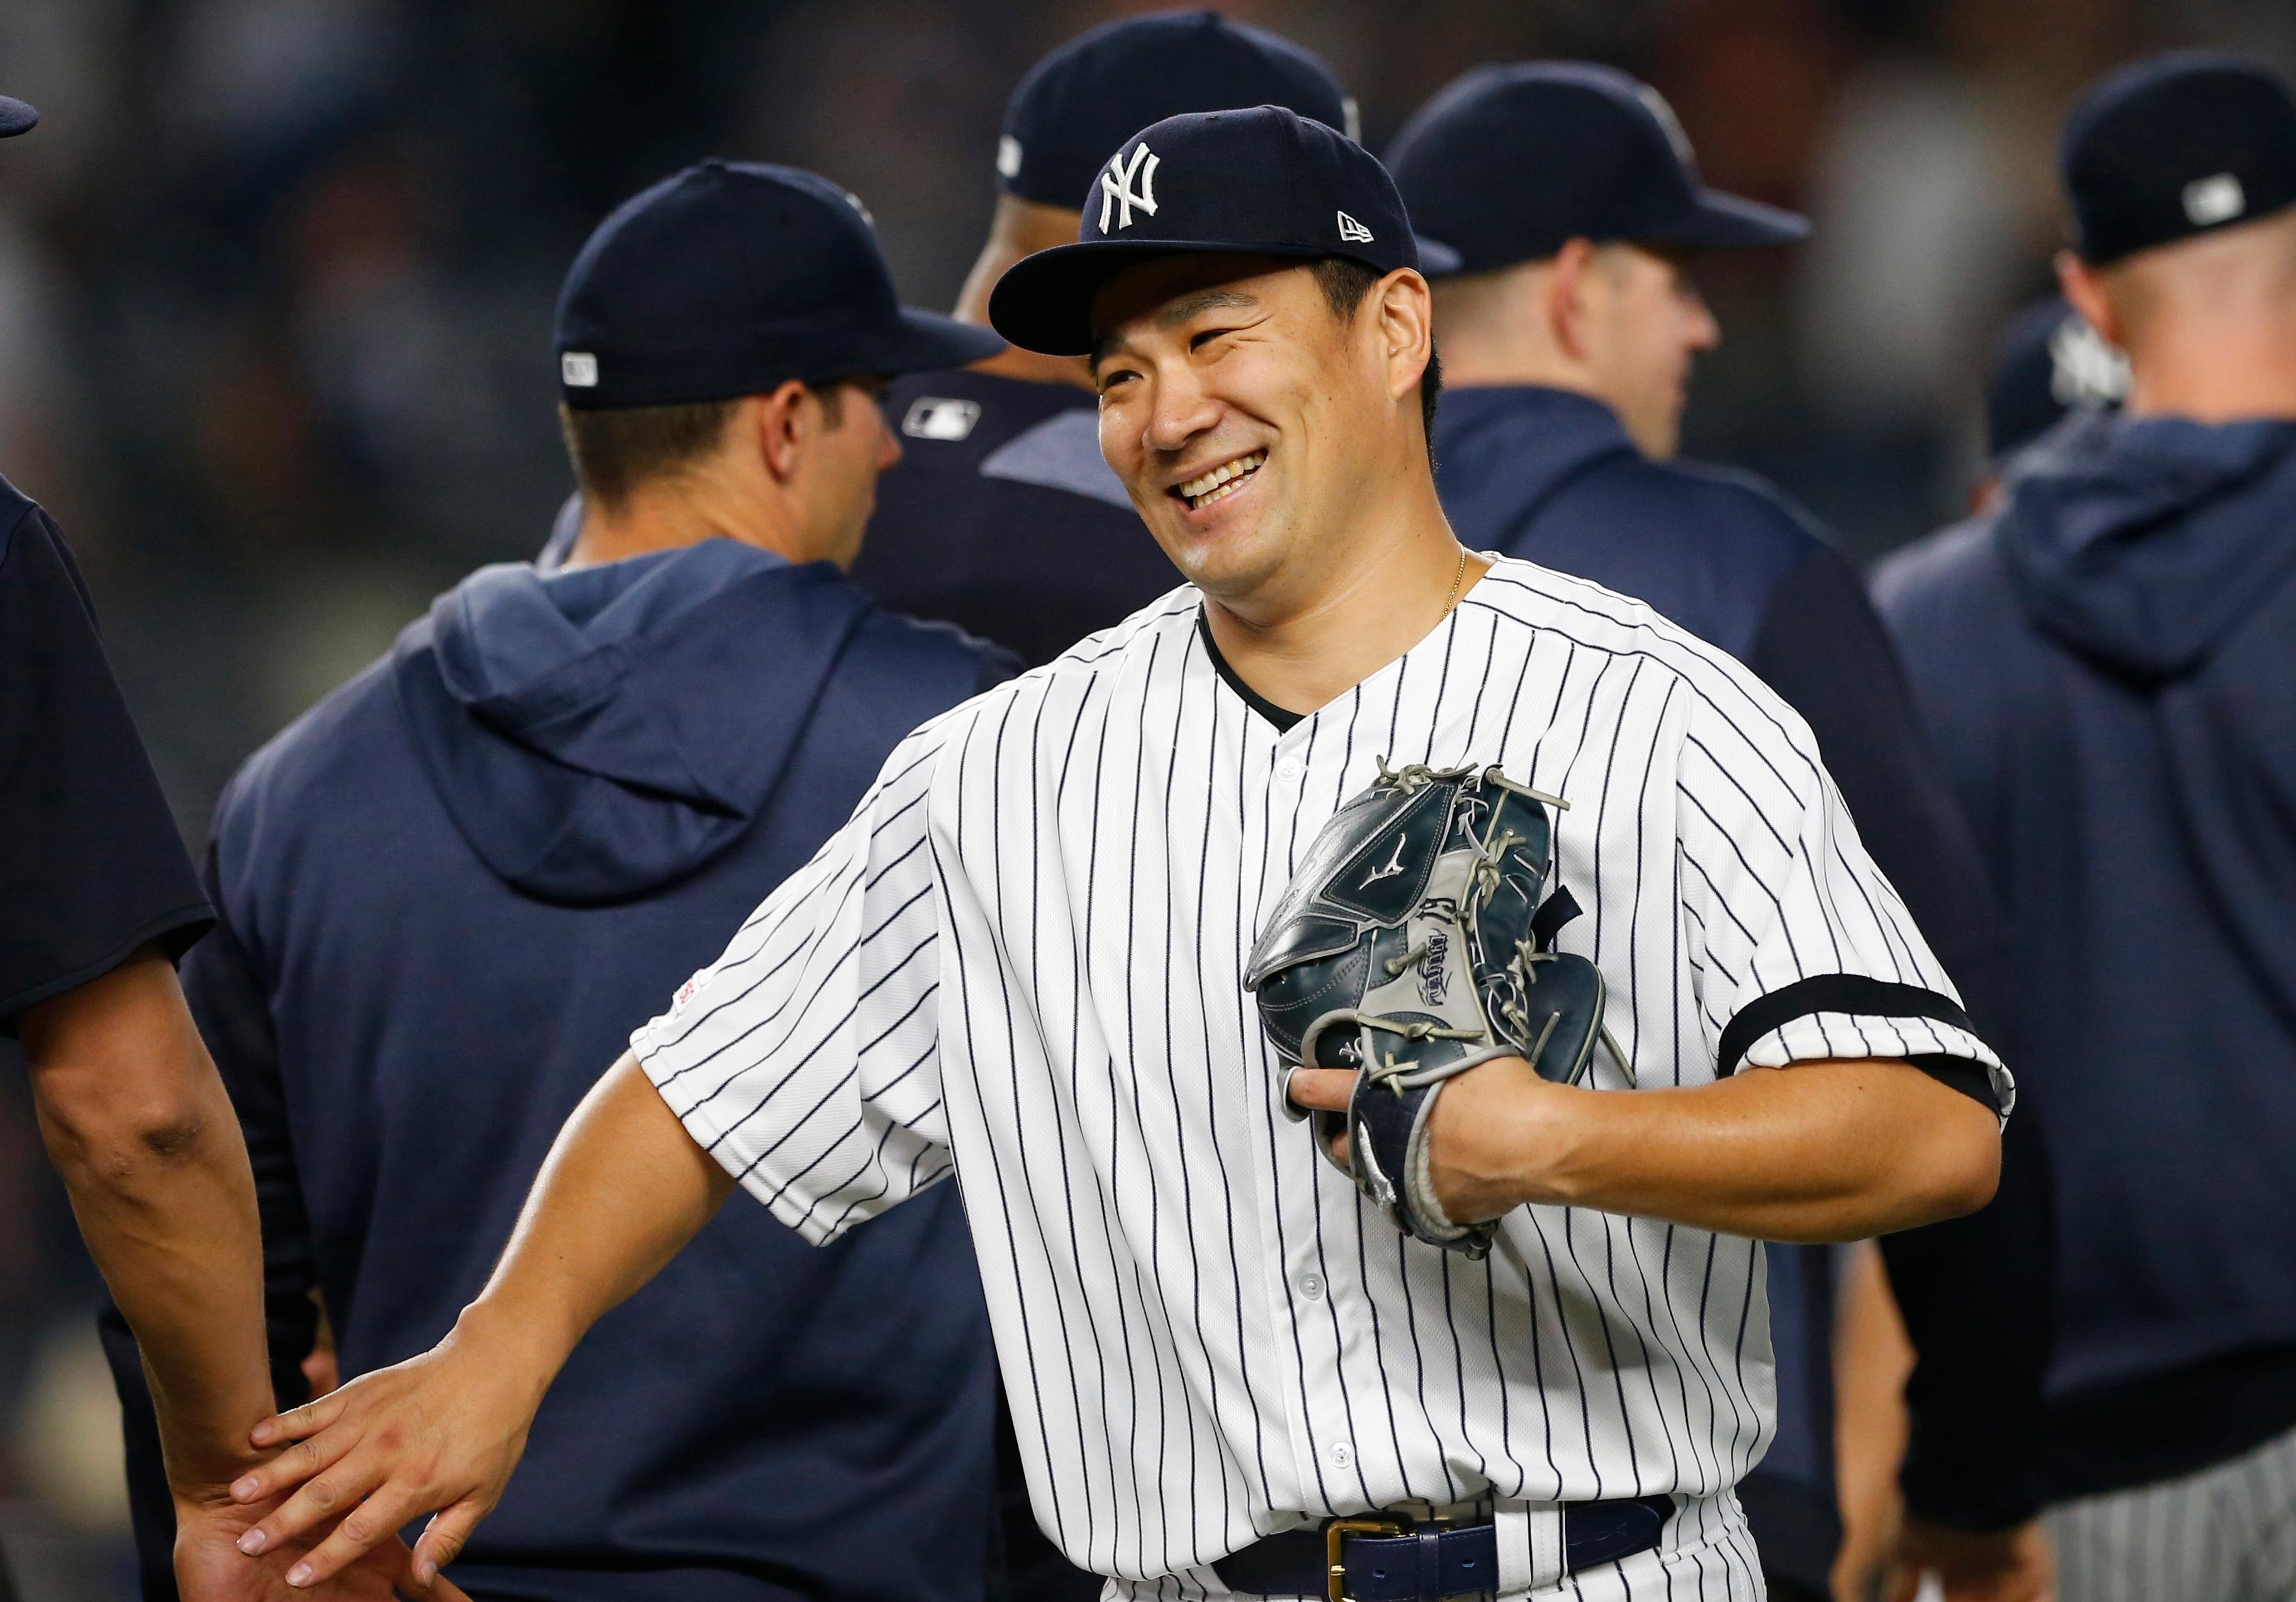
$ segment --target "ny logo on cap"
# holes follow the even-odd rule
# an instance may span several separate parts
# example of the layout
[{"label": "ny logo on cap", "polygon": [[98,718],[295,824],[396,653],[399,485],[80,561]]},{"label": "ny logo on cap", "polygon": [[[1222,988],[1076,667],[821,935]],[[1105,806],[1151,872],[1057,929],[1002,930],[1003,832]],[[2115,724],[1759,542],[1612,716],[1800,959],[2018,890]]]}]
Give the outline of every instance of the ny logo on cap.
[{"label": "ny logo on cap", "polygon": [[1336,214],[1339,235],[1342,241],[1353,242],[1371,242],[1374,239],[1372,231],[1342,209]]},{"label": "ny logo on cap", "polygon": [[2077,314],[2067,316],[2052,334],[2047,345],[2052,362],[2050,393],[2062,406],[2096,410],[2117,404],[2126,398],[2133,376],[2126,357],[2105,341],[2086,320]]},{"label": "ny logo on cap", "polygon": [[1153,217],[1158,209],[1153,195],[1152,179],[1160,160],[1143,142],[1133,152],[1128,162],[1120,152],[1102,176],[1103,205],[1098,226],[1103,235],[1110,231],[1111,210],[1121,212],[1115,226],[1119,229],[1131,226],[1136,205],[1145,215]]}]

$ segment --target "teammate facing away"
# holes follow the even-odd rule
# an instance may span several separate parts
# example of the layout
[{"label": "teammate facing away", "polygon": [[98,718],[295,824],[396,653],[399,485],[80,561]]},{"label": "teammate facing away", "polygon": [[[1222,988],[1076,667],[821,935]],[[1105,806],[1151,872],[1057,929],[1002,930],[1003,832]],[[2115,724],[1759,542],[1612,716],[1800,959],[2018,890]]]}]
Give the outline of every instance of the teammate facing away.
[{"label": "teammate facing away", "polygon": [[[154,1435],[151,1486],[161,1536],[145,1564],[146,1582],[199,1602],[266,1602],[286,1595],[291,1546],[250,1566],[232,1548],[259,1508],[233,1501],[226,1487],[255,1460],[242,1435],[246,1423],[276,1403],[263,1359],[262,1245],[251,1169],[224,1085],[184,1004],[174,965],[212,925],[211,913],[104,652],[87,589],[62,532],[37,504],[0,479],[0,1036],[20,1042],[41,1133],[115,1311],[139,1332],[157,1398],[146,1398],[143,1421]],[[381,1598],[406,1575],[411,1556],[393,1536],[315,1596]],[[0,140],[27,134],[39,120],[32,106],[0,94]],[[15,1596],[4,1557],[0,1557],[0,1599]]]},{"label": "teammate facing away", "polygon": [[[184,982],[230,1086],[258,1171],[275,1370],[297,1385],[322,1291],[344,1375],[378,1368],[432,1345],[484,1279],[553,1138],[629,1024],[718,949],[724,932],[833,833],[907,730],[1018,669],[1008,656],[951,629],[889,615],[845,578],[890,440],[873,399],[886,375],[993,350],[996,335],[902,308],[859,204],[836,185],[791,168],[707,161],[649,187],[600,224],[568,273],[554,331],[563,425],[586,510],[565,565],[545,576],[525,563],[486,566],[442,596],[387,654],[265,745],[218,802],[208,877],[220,922]],[[995,1367],[980,1283],[954,1188],[816,1253],[749,1203],[724,1210],[683,1258],[599,1327],[533,1420],[524,1475],[459,1570],[481,1598],[579,1602],[789,1602],[796,1597],[972,1602],[995,1594],[989,1540]]]},{"label": "teammate facing away", "polygon": [[[1868,847],[1955,979],[1981,1030],[2008,1012],[2006,943],[1978,854],[1859,577],[1805,512],[1759,479],[1675,458],[1691,362],[1720,336],[1688,273],[1696,256],[1718,250],[1789,244],[1808,232],[1803,218],[1704,185],[1682,131],[1656,92],[1620,71],[1585,62],[1481,66],[1444,88],[1406,124],[1389,157],[1415,223],[1460,251],[1460,269],[1433,281],[1447,384],[1435,433],[1439,489],[1460,538],[1632,595],[1747,665],[1805,719]],[[1914,1557],[1952,1572],[1948,1602],[2025,1602],[2046,1591],[2046,1550],[2038,1532],[2039,1393],[2048,1337],[2046,1182],[2032,1121],[2010,1128],[2000,1197],[1980,1216],[1885,1241],[1890,1274],[1918,1343],[1906,1529]],[[1778,1439],[1740,1491],[1774,1594],[1820,1598],[1833,1590],[1833,1571],[1877,1564],[1895,1518],[1875,1517],[1842,1550],[1834,1469],[1835,1276],[1831,1251],[1781,1248],[1768,1257],[1778,1381]],[[2014,1267],[1997,1296],[1972,1302],[1961,1277],[1984,1262]],[[1970,1592],[1958,1581],[1979,1568],[2015,1589]],[[1864,1270],[1843,1281],[1853,1298],[1880,1283]]]},{"label": "teammate facing away", "polygon": [[[1399,198],[1379,164],[1338,134],[1275,108],[1172,118],[1128,139],[1078,244],[1034,256],[1000,281],[991,315],[1009,340],[1093,361],[1106,456],[1188,585],[1055,661],[924,726],[895,753],[849,824],[634,1040],[563,1132],[495,1277],[439,1348],[266,1426],[263,1444],[299,1443],[241,1485],[250,1498],[299,1484],[262,1540],[359,1508],[310,1565],[322,1574],[379,1531],[438,1508],[417,1563],[450,1557],[503,1491],[538,1396],[591,1321],[670,1258],[738,1183],[810,1241],[830,1241],[952,1164],[960,1174],[1040,1521],[1119,1597],[1528,1595],[1564,1582],[1590,1598],[1761,1594],[1733,1486],[1769,1439],[1770,1365],[1759,1238],[1851,1238],[1970,1209],[1991,1192],[2010,1082],[1857,839],[1800,721],[1744,670],[1628,599],[1456,544],[1437,505],[1423,421],[1434,388],[1429,292]],[[1636,1091],[1547,1083],[1515,1057],[1451,1080],[1437,1106],[1428,1179],[1449,1219],[1499,1224],[1479,1262],[1398,1235],[1287,1116],[1278,1059],[1242,985],[1245,956],[1317,829],[1385,763],[1488,766],[1562,800],[1558,872],[1585,909],[1562,944],[1599,965]],[[1452,1514],[1457,1527],[1396,1538],[1325,1524],[1373,1511]],[[1297,1107],[1342,1107],[1354,1076],[1324,1068],[1290,1076]]]},{"label": "teammate facing away", "polygon": [[[967,368],[905,377],[890,387],[885,407],[904,437],[904,460],[886,473],[855,579],[890,605],[916,616],[949,620],[1013,649],[1036,666],[1168,591],[1176,577],[1100,452],[1091,379],[1080,359],[1012,349]],[[1081,206],[1098,207],[1100,174],[1109,152],[1129,132],[1173,114],[1275,103],[1355,136],[1355,106],[1324,62],[1285,39],[1202,9],[1118,19],[1072,38],[1034,64],[1011,94],[996,158],[997,196],[991,230],[955,308],[959,320],[987,325],[990,292],[1004,271],[1028,254],[1076,238]]]},{"label": "teammate facing away", "polygon": [[[2296,812],[2296,96],[2278,76],[2237,57],[2175,54],[2132,66],[2091,91],[2067,125],[2062,162],[2078,241],[2058,263],[2067,300],[2130,365],[2123,411],[2071,414],[2015,456],[1994,505],[1885,563],[1875,587],[2009,916],[2018,962],[2013,1041],[2043,1107],[2057,1193],[2057,1342],[2047,1384],[2046,1466],[2065,1602],[2233,1602],[2296,1596],[2296,852],[2286,820]],[[2159,957],[2152,978],[2128,982],[2132,939]],[[2106,906],[2125,907],[2142,928],[2117,929]]]}]

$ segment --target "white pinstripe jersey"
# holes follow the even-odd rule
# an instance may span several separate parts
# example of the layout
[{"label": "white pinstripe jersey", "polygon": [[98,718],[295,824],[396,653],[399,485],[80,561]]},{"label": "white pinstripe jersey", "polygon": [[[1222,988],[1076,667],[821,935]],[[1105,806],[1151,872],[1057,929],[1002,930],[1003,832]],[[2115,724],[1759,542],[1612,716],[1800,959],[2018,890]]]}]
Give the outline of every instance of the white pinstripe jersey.
[{"label": "white pinstripe jersey", "polygon": [[847,826],[766,903],[632,1045],[686,1128],[791,1228],[821,1243],[955,1171],[964,1189],[1037,1516],[1074,1562],[1125,1578],[1184,1573],[1306,1516],[1481,1496],[1558,1501],[1728,1487],[1761,1455],[1772,1430],[1773,1376],[1759,1245],[1662,1223],[1564,1208],[1519,1208],[1484,1262],[1400,1238],[1279,1110],[1279,1066],[1239,982],[1244,953],[1318,826],[1389,763],[1488,764],[1571,803],[1557,820],[1558,876],[1587,910],[1559,940],[1603,969],[1610,1027],[1646,1088],[1710,1081],[1726,1027],[1748,1005],[1824,974],[1773,1012],[1746,1062],[1947,1054],[2007,1076],[1981,1041],[1917,1010],[1950,1014],[1951,985],[1862,847],[1800,719],[1744,669],[1632,600],[1503,558],[1418,646],[1283,734],[1215,670],[1186,588],[1049,664],[950,711],[904,742]]}]

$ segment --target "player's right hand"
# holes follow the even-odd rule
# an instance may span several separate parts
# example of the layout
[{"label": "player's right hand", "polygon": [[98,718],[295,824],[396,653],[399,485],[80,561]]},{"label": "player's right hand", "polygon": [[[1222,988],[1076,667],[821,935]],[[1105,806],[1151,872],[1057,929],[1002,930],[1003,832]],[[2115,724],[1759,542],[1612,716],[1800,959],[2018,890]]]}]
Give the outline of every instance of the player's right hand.
[{"label": "player's right hand", "polygon": [[330,1523],[332,1532],[288,1573],[288,1583],[301,1589],[329,1578],[424,1513],[437,1513],[414,1549],[414,1579],[424,1586],[463,1548],[475,1526],[496,1506],[524,1447],[547,1377],[532,1377],[514,1357],[458,1329],[438,1347],[407,1361],[364,1376],[334,1393],[257,1425],[250,1439],[258,1449],[295,1443],[231,1485],[232,1499],[244,1506],[293,1492],[242,1538],[241,1551],[256,1555]]},{"label": "player's right hand", "polygon": [[1964,1532],[1909,1516],[1901,1526],[1894,1557],[1882,1590],[1883,1602],[1915,1602],[1923,1575],[1935,1574],[1946,1602],[2053,1602],[2055,1594],[2054,1552],[2044,1526],[2037,1520],[2000,1532]]}]

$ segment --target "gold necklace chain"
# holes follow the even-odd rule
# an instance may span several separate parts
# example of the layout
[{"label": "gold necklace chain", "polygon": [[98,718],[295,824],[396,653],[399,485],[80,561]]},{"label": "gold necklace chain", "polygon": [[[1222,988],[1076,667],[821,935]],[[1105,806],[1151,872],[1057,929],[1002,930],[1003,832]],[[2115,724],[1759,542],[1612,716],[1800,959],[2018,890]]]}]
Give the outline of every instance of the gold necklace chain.
[{"label": "gold necklace chain", "polygon": [[1445,616],[1456,606],[1460,596],[1469,554],[1463,546],[1460,550],[1453,583],[1445,610]]}]

